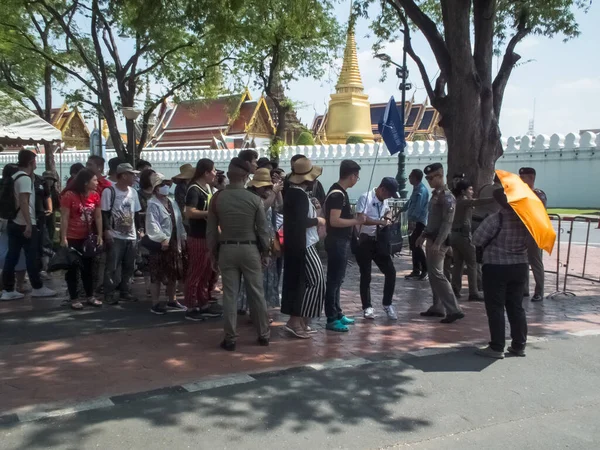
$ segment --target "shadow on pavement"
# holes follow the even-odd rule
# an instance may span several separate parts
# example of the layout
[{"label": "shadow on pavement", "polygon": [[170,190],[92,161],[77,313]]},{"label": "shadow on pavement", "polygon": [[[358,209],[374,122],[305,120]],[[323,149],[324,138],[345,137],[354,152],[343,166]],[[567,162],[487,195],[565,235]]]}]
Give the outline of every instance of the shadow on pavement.
[{"label": "shadow on pavement", "polygon": [[499,360],[474,355],[477,348],[473,347],[468,347],[455,352],[447,353],[418,357],[404,359],[404,361],[412,366],[416,369],[425,372],[480,372]]},{"label": "shadow on pavement", "polygon": [[20,449],[44,448],[75,443],[78,449],[94,444],[94,435],[111,429],[112,424],[118,423],[120,428],[134,426],[127,434],[151,428],[154,434],[162,428],[165,433],[185,433],[197,436],[203,447],[210,448],[213,439],[222,448],[235,444],[243,444],[246,439],[259,438],[263,432],[296,433],[311,432],[310,436],[324,435],[339,440],[343,448],[343,427],[371,424],[373,431],[408,432],[433,425],[431,421],[425,418],[397,414],[393,409],[409,397],[423,394],[408,392],[406,385],[414,379],[405,373],[409,366],[399,361],[350,368],[344,368],[261,379],[253,383],[230,386],[197,393],[150,399],[109,408],[86,412],[60,419],[50,419],[32,423],[29,427],[26,438],[21,443]]}]

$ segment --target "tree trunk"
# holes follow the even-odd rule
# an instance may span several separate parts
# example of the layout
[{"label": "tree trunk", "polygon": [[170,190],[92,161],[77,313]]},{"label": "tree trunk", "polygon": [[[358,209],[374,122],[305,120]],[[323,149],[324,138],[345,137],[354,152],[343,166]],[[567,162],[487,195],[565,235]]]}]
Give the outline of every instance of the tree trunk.
[{"label": "tree trunk", "polygon": [[280,139],[285,142],[285,137],[287,122],[287,114],[290,109],[286,106],[282,106],[280,101],[275,102],[278,114],[278,122],[276,130],[276,136]]},{"label": "tree trunk", "polygon": [[[52,84],[53,66],[45,59],[44,74],[44,120],[49,123],[51,123],[52,94]],[[45,170],[54,172],[56,169],[54,154],[54,144],[50,143],[44,145],[45,159]],[[48,51],[48,45],[47,40],[44,40],[44,51]]]}]

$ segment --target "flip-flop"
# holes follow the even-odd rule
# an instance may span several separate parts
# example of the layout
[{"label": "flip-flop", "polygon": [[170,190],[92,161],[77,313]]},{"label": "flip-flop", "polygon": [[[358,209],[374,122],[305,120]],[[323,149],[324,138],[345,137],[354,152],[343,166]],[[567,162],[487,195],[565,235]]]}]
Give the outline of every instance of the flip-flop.
[{"label": "flip-flop", "polygon": [[300,339],[309,339],[310,337],[306,334],[302,334],[299,332],[305,333],[305,331],[296,329],[293,328],[288,325],[285,325],[284,328],[285,330],[294,336]]},{"label": "flip-flop", "polygon": [[71,302],[70,304],[70,308],[74,310],[80,310],[84,309],[84,305],[79,301],[75,301],[77,302]]}]

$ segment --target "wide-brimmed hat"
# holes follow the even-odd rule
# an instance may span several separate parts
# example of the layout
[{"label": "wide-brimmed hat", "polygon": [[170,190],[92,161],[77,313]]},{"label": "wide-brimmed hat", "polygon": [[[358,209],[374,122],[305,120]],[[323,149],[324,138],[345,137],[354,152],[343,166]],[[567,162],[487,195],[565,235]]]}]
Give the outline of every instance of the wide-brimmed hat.
[{"label": "wide-brimmed hat", "polygon": [[265,168],[260,168],[262,169],[257,169],[254,175],[252,180],[248,184],[248,186],[259,188],[269,186],[273,186],[273,185],[269,169]]},{"label": "wide-brimmed hat", "polygon": [[188,163],[181,166],[180,167],[180,173],[172,178],[176,179],[189,180],[193,178],[195,173],[195,168],[190,164]]},{"label": "wide-brimmed hat", "polygon": [[44,171],[42,175],[42,178],[45,179],[50,179],[56,181],[60,180],[58,174],[54,171]]},{"label": "wide-brimmed hat", "polygon": [[170,181],[161,173],[156,172],[152,174],[151,173],[150,179],[151,185],[153,189],[161,184],[166,181]]},{"label": "wide-brimmed hat", "polygon": [[293,168],[293,172],[289,178],[289,181],[294,184],[300,184],[306,181],[313,181],[317,179],[322,173],[322,167],[317,166],[313,165],[309,158],[300,158],[294,163]]}]

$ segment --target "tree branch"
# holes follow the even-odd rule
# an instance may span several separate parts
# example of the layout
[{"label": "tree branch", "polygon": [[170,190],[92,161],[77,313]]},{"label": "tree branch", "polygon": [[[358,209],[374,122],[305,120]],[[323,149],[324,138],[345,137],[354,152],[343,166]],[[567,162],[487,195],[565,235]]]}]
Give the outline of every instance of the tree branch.
[{"label": "tree branch", "polygon": [[531,28],[527,27],[527,13],[521,13],[517,27],[517,31],[514,36],[510,39],[505,52],[502,63],[493,83],[493,106],[496,117],[499,118],[503,100],[504,93],[510,76],[515,65],[522,57],[514,51],[517,44],[521,41],[531,32]]},{"label": "tree branch", "polygon": [[451,61],[447,46],[435,23],[419,7],[414,0],[387,0],[387,2],[393,6],[400,7],[403,9],[408,17],[421,31],[427,40],[433,52],[441,72],[450,74],[451,69]]},{"label": "tree branch", "polygon": [[492,80],[491,67],[491,63],[493,56],[493,42],[494,28],[496,13],[496,0],[474,0],[473,5],[474,37],[474,58],[475,66],[484,89],[491,89]]},{"label": "tree branch", "polygon": [[426,89],[428,96],[434,106],[437,100],[424,64],[419,56],[417,55],[412,46],[409,23],[405,15],[399,7],[396,4],[392,5],[397,12],[403,24],[404,30],[403,29],[404,36],[403,45],[407,53],[417,65]]},{"label": "tree branch", "polygon": [[29,92],[24,86],[17,83],[12,75],[12,71],[10,66],[3,59],[0,63],[0,72],[2,72],[3,77],[9,87],[18,92],[24,95],[34,106],[39,116],[43,118],[44,116],[44,111],[39,102],[33,93]]},{"label": "tree branch", "polygon": [[152,64],[144,69],[138,72],[134,76],[138,77],[142,76],[154,70],[162,64],[168,56],[169,56],[184,48],[191,47],[195,44],[192,42],[187,42],[189,43],[182,44],[171,49],[167,51],[161,56]]}]

